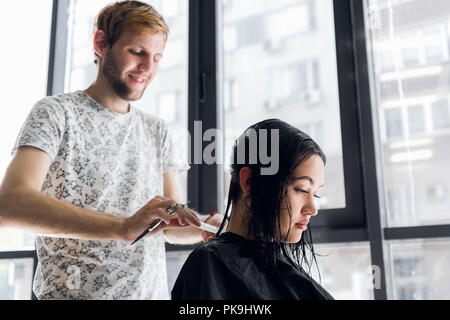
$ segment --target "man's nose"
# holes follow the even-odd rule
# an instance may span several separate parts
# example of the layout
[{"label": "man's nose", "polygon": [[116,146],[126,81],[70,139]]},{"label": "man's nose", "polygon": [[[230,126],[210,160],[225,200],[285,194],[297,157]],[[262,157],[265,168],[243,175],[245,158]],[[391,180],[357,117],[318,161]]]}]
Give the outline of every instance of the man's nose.
[{"label": "man's nose", "polygon": [[144,71],[147,72],[151,70],[153,66],[153,57],[149,56],[145,56],[147,57],[143,58],[139,66],[140,71]]}]

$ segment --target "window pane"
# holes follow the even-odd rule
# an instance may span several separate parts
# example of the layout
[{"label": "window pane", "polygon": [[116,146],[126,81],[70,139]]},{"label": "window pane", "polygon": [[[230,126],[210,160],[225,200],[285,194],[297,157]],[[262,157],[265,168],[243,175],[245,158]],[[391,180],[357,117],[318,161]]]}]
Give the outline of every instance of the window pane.
[{"label": "window pane", "polygon": [[406,67],[413,66],[419,63],[419,51],[415,48],[406,48],[402,50],[403,66]]},{"label": "window pane", "polygon": [[435,130],[450,128],[450,122],[449,105],[447,100],[441,100],[436,102],[435,101],[432,105],[433,125],[433,126]]},{"label": "window pane", "polygon": [[0,300],[31,300],[33,269],[33,259],[9,259],[7,260],[0,260]]},{"label": "window pane", "polygon": [[[450,90],[448,43],[450,36],[450,7],[447,0],[434,0],[432,6],[428,0],[400,1],[384,1],[382,7],[376,0],[366,0],[367,28],[368,49],[370,61],[374,119],[379,123],[373,127],[380,129],[378,152],[383,175],[383,184],[385,195],[386,225],[390,227],[446,224],[450,222],[450,159],[448,146],[450,142],[448,99]],[[392,59],[387,58],[388,53]]]},{"label": "window pane", "polygon": [[425,118],[424,109],[422,105],[416,105],[414,106],[409,106],[408,109],[409,135],[413,135],[425,132]]},{"label": "window pane", "polygon": [[[365,243],[352,243],[342,244],[335,245],[329,244],[318,244],[314,245],[316,253],[323,256],[317,257],[320,272],[321,282],[325,289],[331,293],[335,299],[342,300],[373,300],[373,286],[376,286],[376,282],[372,281],[371,275],[374,274],[372,270],[369,245]],[[313,268],[313,276],[315,280],[319,282],[319,278],[315,266]]]},{"label": "window pane", "polygon": [[[158,12],[162,14],[169,26],[170,31],[163,58],[160,63],[158,73],[139,101],[133,102],[134,106],[145,112],[164,119],[172,132],[175,145],[181,155],[188,156],[187,127],[187,105],[188,33],[188,0],[149,0],[145,2],[153,6]],[[102,8],[112,2],[107,0],[94,0],[90,1],[72,0],[71,5],[69,24],[70,41],[68,45],[68,71],[66,75],[66,91],[84,90],[95,80],[97,73],[97,67],[94,63],[94,55],[92,47],[93,29],[95,17]],[[182,200],[187,201],[187,172],[178,176],[178,183]]]},{"label": "window pane", "polygon": [[[10,2],[2,4],[3,8],[0,12],[0,34],[3,44],[9,44],[10,49],[3,48],[0,52],[0,69],[3,75],[0,79],[0,86],[5,94],[2,94],[2,104],[4,108],[4,114],[0,119],[0,181],[3,180],[4,174],[11,159],[11,151],[23,123],[34,104],[46,95],[51,23],[52,9],[52,0],[37,1],[33,0],[26,0],[18,2]],[[8,230],[0,229],[0,250],[19,250],[25,247],[33,246],[33,237],[15,230]]]},{"label": "window pane", "polygon": [[[326,177],[329,184],[322,196],[321,208],[341,208],[346,206],[344,189],[339,102],[336,58],[333,1],[291,0],[274,1],[270,0],[220,1],[222,5],[223,61],[223,96],[225,136],[224,168],[225,172],[225,199],[229,188],[229,162],[231,150],[234,140],[249,126],[264,119],[279,118],[311,135],[320,144],[327,156]],[[230,93],[229,79],[233,79],[234,90],[237,94]],[[233,40],[230,34],[231,30],[237,39]]]},{"label": "window pane", "polygon": [[448,266],[450,262],[450,256],[448,253],[450,250],[450,242],[447,240],[415,240],[413,241],[391,241],[390,246],[391,258],[393,262],[392,276],[393,298],[400,300],[422,300],[426,299],[435,300],[450,300],[450,295],[449,289],[450,283],[447,273]]},{"label": "window pane", "polygon": [[6,229],[2,228],[4,229],[0,229],[0,251],[9,251],[30,250],[34,250],[35,246],[34,239],[34,235],[29,233],[21,232],[17,230],[13,229]]},{"label": "window pane", "polygon": [[379,57],[380,61],[378,62],[380,65],[380,67],[384,72],[393,71],[394,67],[394,63],[392,54],[389,50],[388,52],[384,51],[379,53]]},{"label": "window pane", "polygon": [[386,133],[387,138],[394,138],[401,137],[403,136],[403,132],[402,113],[400,108],[391,108],[385,110]]}]

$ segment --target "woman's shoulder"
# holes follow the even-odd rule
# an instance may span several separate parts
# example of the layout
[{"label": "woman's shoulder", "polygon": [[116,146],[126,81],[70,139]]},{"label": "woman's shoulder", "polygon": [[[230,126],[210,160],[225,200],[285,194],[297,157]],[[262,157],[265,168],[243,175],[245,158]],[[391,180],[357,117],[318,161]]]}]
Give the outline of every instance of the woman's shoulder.
[{"label": "woman's shoulder", "polygon": [[246,252],[249,245],[248,240],[246,240],[240,236],[229,232],[226,232],[200,245],[191,253],[190,257],[194,258],[205,257],[216,259],[222,259],[226,258],[227,260],[234,257],[241,256]]},{"label": "woman's shoulder", "polygon": [[235,249],[237,245],[236,241],[232,240],[228,233],[225,233],[215,237],[208,241],[198,246],[194,251],[194,252],[204,254],[209,254],[209,255],[217,253],[223,251],[221,250],[226,250]]}]

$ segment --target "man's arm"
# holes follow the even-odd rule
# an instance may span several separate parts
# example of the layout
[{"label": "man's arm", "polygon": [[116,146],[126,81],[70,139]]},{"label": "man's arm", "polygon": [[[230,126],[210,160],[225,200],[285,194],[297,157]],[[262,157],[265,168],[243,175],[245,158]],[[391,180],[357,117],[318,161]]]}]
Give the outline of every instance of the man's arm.
[{"label": "man's arm", "polygon": [[[4,180],[0,188],[0,227],[20,228],[27,232],[54,237],[59,237],[90,240],[118,240],[131,242],[156,219],[161,219],[168,223],[172,217],[165,212],[164,208],[172,202],[149,203],[130,218],[126,218],[111,214],[99,212],[82,208],[48,197],[40,192],[51,162],[50,156],[39,149],[31,147],[20,147],[7,170]],[[188,216],[184,218],[191,224],[195,224],[192,217]]]}]

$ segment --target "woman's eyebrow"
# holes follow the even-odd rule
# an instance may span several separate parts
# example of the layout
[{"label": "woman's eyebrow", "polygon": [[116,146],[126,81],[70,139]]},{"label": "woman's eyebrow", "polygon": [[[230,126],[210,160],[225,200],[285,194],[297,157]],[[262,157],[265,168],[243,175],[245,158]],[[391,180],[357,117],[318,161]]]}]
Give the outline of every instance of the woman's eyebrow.
[{"label": "woman's eyebrow", "polygon": [[[307,176],[301,176],[299,177],[295,177],[293,180],[294,182],[298,180],[308,180],[312,186],[313,185],[315,184],[314,181],[311,177]],[[324,186],[323,185],[321,186],[320,187],[320,188]]]}]

